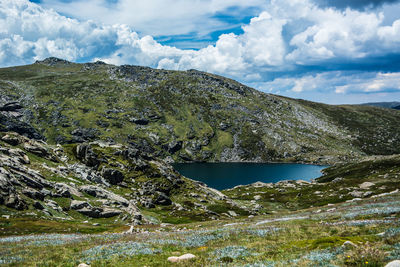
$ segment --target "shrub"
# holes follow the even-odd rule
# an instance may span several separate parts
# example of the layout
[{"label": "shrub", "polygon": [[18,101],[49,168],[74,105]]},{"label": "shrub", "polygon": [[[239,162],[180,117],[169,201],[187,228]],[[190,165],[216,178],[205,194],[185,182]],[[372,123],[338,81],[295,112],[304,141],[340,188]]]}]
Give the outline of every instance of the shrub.
[{"label": "shrub", "polygon": [[361,246],[360,246],[349,252],[345,254],[345,264],[349,266],[382,266],[385,259],[385,253],[381,250],[377,248],[372,246],[368,241],[365,245]]}]

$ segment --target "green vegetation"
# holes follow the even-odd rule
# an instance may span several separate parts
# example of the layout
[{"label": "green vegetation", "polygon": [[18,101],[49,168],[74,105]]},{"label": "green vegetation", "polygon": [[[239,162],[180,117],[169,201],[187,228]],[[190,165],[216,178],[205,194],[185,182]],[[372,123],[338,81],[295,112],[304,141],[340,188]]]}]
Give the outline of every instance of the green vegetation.
[{"label": "green vegetation", "polygon": [[[184,266],[381,266],[394,259],[400,259],[400,196],[399,192],[400,164],[400,111],[363,106],[332,106],[262,93],[226,78],[193,70],[183,72],[160,70],[134,66],[115,66],[98,63],[76,64],[54,59],[48,59],[31,65],[0,69],[0,93],[6,103],[19,102],[24,108],[18,108],[17,120],[0,113],[0,205],[0,266],[77,266],[81,261],[96,266],[169,266],[168,257],[191,253],[197,258],[178,264]],[[315,181],[284,181],[274,184],[255,183],[218,192],[180,175],[167,163],[173,161],[262,161],[329,163],[332,167],[326,169],[323,176]],[[13,131],[30,136],[34,130],[43,135],[48,144],[10,132],[10,123]],[[133,234],[125,233],[133,225]]]},{"label": "green vegetation", "polygon": [[[124,144],[133,143],[149,146],[163,157],[171,156],[177,162],[188,160],[201,161],[228,161],[239,158],[246,161],[298,161],[328,163],[358,159],[366,155],[384,155],[400,153],[400,111],[364,106],[333,106],[286,98],[262,93],[223,77],[196,71],[177,72],[130,66],[116,66],[100,64],[76,64],[47,60],[32,65],[0,69],[0,91],[12,99],[18,100],[34,115],[26,119],[43,132],[49,143],[73,143],[101,139]],[[179,146],[170,147],[177,141]]]},{"label": "green vegetation", "polygon": [[[362,212],[374,203],[381,210],[393,208],[393,201],[400,201],[400,195],[396,194],[389,197],[335,205],[335,210],[326,206],[317,212],[317,208],[245,219],[214,221],[199,223],[182,224],[178,226],[137,226],[138,233],[128,235],[111,233],[122,229],[116,227],[112,229],[97,226],[99,231],[108,231],[102,234],[90,235],[71,234],[22,236],[0,238],[0,259],[3,266],[27,265],[66,266],[75,266],[82,262],[89,263],[94,266],[175,266],[167,261],[167,257],[189,253],[195,254],[196,258],[179,264],[179,266],[313,266],[382,266],[399,253],[400,232],[398,227],[399,213],[395,213],[389,218],[384,213],[376,213],[368,219],[363,218]],[[93,231],[89,225],[52,222],[39,222],[24,225],[21,219],[1,220],[1,227],[13,224],[46,233],[46,226],[51,226],[54,232],[67,233],[72,229],[81,233]],[[349,213],[359,213],[354,217],[348,218]],[[45,247],[46,253],[40,253]],[[20,229],[16,226],[12,229]],[[41,223],[43,228],[38,227]]]}]

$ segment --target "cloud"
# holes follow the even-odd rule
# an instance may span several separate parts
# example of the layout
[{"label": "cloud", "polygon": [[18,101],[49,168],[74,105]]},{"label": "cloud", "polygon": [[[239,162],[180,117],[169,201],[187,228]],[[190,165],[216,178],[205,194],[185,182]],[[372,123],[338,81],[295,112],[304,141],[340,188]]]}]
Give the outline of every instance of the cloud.
[{"label": "cloud", "polygon": [[235,0],[198,0],[194,1],[180,0],[150,0],[142,1],[120,0],[113,1],[101,0],[76,0],[72,1],[54,0],[41,0],[42,5],[67,15],[83,20],[92,20],[100,23],[109,24],[124,24],[129,26],[142,34],[157,36],[190,34],[193,33],[198,36],[204,36],[211,32],[232,27],[230,24],[220,19],[214,15],[223,14],[230,16],[239,17],[243,15],[243,10],[249,11],[249,8],[260,8],[264,5],[264,1],[260,0],[249,0],[245,1]]},{"label": "cloud", "polygon": [[334,7],[342,9],[349,8],[360,9],[371,8],[375,8],[382,5],[387,4],[396,3],[400,1],[398,0],[346,0],[337,0],[333,1],[329,0],[315,0],[315,4],[316,3],[322,7]]},{"label": "cloud", "polygon": [[368,94],[400,92],[400,72],[391,72],[387,73],[379,72],[366,72],[344,71],[333,71],[329,72],[324,72],[302,76],[301,78],[291,77],[277,78],[268,82],[258,82],[251,84],[255,87],[267,92],[274,93],[278,92],[295,97],[303,93],[311,92],[314,93],[340,94],[344,95],[353,94]]},{"label": "cloud", "polygon": [[[400,68],[398,61],[400,57],[400,20],[398,16],[389,23],[385,22],[385,12],[374,10],[339,9],[319,6],[309,0],[272,0],[268,3],[256,0],[246,2],[235,0],[220,1],[214,0],[194,1],[189,8],[187,1],[153,0],[147,2],[120,0],[113,4],[105,1],[56,1],[53,6],[66,9],[64,13],[73,15],[78,7],[77,20],[25,0],[2,0],[0,4],[0,66],[25,64],[50,56],[55,56],[74,61],[93,61],[98,59],[114,64],[134,64],[169,69],[184,70],[194,68],[231,77],[271,92],[284,92],[295,95],[327,91],[337,95],[359,93],[367,94],[397,92]],[[170,28],[169,33],[173,34],[193,31],[200,23],[210,24],[199,28],[198,34],[205,34],[220,27],[224,28],[229,23],[211,16],[236,6],[235,12],[251,6],[259,6],[261,11],[243,26],[240,32],[221,34],[214,44],[195,50],[185,50],[162,44],[151,35],[140,33],[129,24],[144,25],[149,22],[147,29],[150,33],[154,27],[165,22],[159,29]],[[108,24],[87,20],[94,14]],[[44,7],[50,6],[50,1],[43,0]],[[150,23],[152,16],[155,24]],[[175,21],[168,22],[176,17]]]}]

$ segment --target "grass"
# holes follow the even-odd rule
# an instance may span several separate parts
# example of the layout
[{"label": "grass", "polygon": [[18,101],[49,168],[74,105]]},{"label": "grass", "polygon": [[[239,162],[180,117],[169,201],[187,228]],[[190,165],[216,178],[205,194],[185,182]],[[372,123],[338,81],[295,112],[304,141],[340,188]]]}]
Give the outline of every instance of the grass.
[{"label": "grass", "polygon": [[[143,226],[137,227],[138,234],[128,235],[113,234],[109,231],[117,231],[121,232],[122,228],[101,229],[102,234],[78,235],[61,235],[45,234],[33,236],[22,235],[19,239],[0,239],[0,260],[4,266],[28,266],[33,264],[41,266],[75,266],[81,262],[86,262],[94,266],[174,266],[167,261],[168,256],[191,253],[197,256],[194,260],[183,262],[178,266],[332,266],[382,266],[391,260],[390,255],[395,255],[400,239],[400,231],[397,230],[400,217],[399,213],[387,223],[356,225],[336,224],[344,220],[329,212],[315,213],[316,208],[300,211],[243,219],[234,219],[174,225],[165,227],[155,226]],[[345,203],[334,206],[344,214],[356,210],[363,210],[369,207],[371,201],[364,201],[357,203]],[[400,201],[400,194],[376,199],[374,203],[378,205],[387,206],[393,201]],[[70,223],[51,222],[54,231],[63,233]],[[82,224],[76,224],[82,233],[91,231],[89,226]],[[341,248],[345,241],[352,241],[357,247]],[[381,219],[382,215],[374,214],[371,219]],[[20,227],[31,227],[19,220]],[[43,228],[37,227],[37,231],[44,232]],[[281,218],[292,218],[289,220],[276,220]],[[40,252],[46,248],[46,255]],[[297,219],[306,216],[308,219]]]}]

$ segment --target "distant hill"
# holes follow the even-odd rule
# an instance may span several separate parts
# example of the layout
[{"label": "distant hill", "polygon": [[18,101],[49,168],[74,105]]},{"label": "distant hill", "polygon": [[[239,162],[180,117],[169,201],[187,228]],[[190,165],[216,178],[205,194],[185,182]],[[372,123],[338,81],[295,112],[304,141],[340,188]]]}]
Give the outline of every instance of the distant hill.
[{"label": "distant hill", "polygon": [[[41,135],[51,144],[68,144],[104,140],[132,146],[169,161],[182,162],[188,161],[227,162],[249,161],[254,162],[281,161],[333,163],[339,161],[346,161],[367,155],[400,154],[400,113],[395,110],[356,105],[328,105],[263,93],[227,78],[195,70],[181,71],[170,71],[137,66],[113,66],[101,62],[78,64],[54,58],[50,58],[31,65],[0,69],[0,106],[14,114],[14,121],[27,123],[38,131],[25,127],[24,131],[32,137]],[[16,131],[22,127],[4,119],[0,126],[9,131]]]},{"label": "distant hill", "polygon": [[361,104],[361,105],[372,106],[386,108],[400,109],[400,102],[395,101],[393,102],[374,102]]}]

